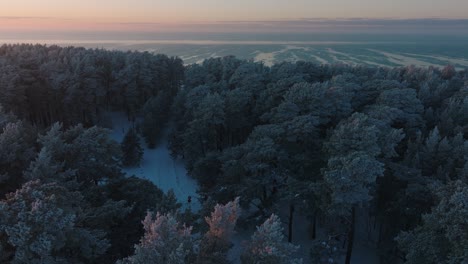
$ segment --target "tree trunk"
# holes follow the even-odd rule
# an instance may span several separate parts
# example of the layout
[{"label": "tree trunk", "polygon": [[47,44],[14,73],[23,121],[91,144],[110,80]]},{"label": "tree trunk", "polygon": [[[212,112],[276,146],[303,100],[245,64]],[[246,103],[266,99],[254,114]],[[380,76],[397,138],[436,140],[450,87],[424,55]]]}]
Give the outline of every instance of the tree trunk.
[{"label": "tree trunk", "polygon": [[317,215],[318,214],[314,213],[312,227],[312,239],[316,239],[316,231],[317,219]]},{"label": "tree trunk", "polygon": [[351,217],[351,224],[350,229],[348,235],[348,241],[346,257],[345,264],[350,264],[352,254],[354,238],[355,226],[355,207],[352,208]]},{"label": "tree trunk", "polygon": [[294,209],[294,205],[292,204],[290,204],[289,216],[288,229],[288,242],[291,243],[292,243],[293,220]]},{"label": "tree trunk", "polygon": [[379,246],[382,240],[383,224],[382,222],[379,226],[378,242],[378,244]]}]

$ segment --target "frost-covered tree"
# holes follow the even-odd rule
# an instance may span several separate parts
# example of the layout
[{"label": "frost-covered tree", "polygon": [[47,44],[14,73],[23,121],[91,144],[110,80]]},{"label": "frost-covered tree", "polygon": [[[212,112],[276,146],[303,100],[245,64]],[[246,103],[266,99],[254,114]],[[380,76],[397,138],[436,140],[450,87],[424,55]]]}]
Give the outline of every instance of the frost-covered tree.
[{"label": "frost-covered tree", "polygon": [[295,246],[285,241],[285,236],[283,233],[283,228],[279,217],[273,214],[260,226],[259,226],[246,247],[241,257],[242,263],[247,264],[287,264],[302,263],[302,259],[295,258],[294,255],[298,248]]},{"label": "frost-covered tree", "polygon": [[131,128],[127,131],[127,132],[121,144],[122,154],[122,164],[125,166],[138,166],[140,163],[143,156],[143,149],[142,149],[140,144],[140,140],[137,133],[136,133],[135,129]]},{"label": "frost-covered tree", "polygon": [[378,144],[378,132],[377,127],[367,124],[368,118],[365,114],[356,113],[349,118],[340,123],[334,130],[329,140],[326,144],[326,148],[330,156],[327,167],[324,171],[324,179],[326,184],[331,191],[331,208],[339,215],[349,217],[350,225],[348,235],[348,247],[346,263],[350,262],[351,254],[353,245],[355,224],[355,207],[362,204],[369,202],[372,198],[370,191],[375,188],[377,177],[382,176],[384,171],[384,165],[375,158],[381,153],[381,149]]},{"label": "frost-covered tree", "polygon": [[453,65],[448,65],[444,67],[441,72],[441,77],[446,80],[450,79],[456,75],[458,73]]},{"label": "frost-covered tree", "polygon": [[400,128],[404,127],[414,135],[415,129],[420,128],[423,126],[422,116],[424,108],[421,102],[417,96],[417,93],[415,89],[405,88],[407,89],[393,89],[382,91],[377,100],[378,104],[390,107],[397,116],[395,120],[394,125]]},{"label": "frost-covered tree", "polygon": [[377,128],[366,123],[368,119],[366,115],[357,113],[348,119],[339,124],[335,129],[329,140],[325,146],[330,156],[328,163],[328,167],[324,172],[324,178],[332,191],[332,196],[333,204],[339,206],[338,210],[348,210],[352,206],[370,200],[369,192],[376,180],[376,177],[383,173],[383,165],[376,158],[381,152],[378,142],[378,132]]},{"label": "frost-covered tree", "polygon": [[227,93],[225,102],[226,106],[225,108],[226,114],[225,112],[226,121],[225,119],[227,137],[226,141],[230,144],[234,144],[234,142],[242,143],[252,129],[254,124],[254,116],[252,115],[252,111],[255,103],[253,97],[254,93],[249,87],[247,88],[242,88],[231,90]]},{"label": "frost-covered tree", "polygon": [[421,225],[410,231],[400,233],[396,239],[400,248],[405,254],[405,263],[413,264],[420,263],[465,263],[468,259],[468,229],[466,228],[468,216],[468,187],[466,183],[461,181],[453,182],[448,185],[437,189],[437,195],[440,200],[430,213],[423,215]]},{"label": "frost-covered tree", "polygon": [[14,122],[8,122],[2,128],[0,125],[0,198],[7,192],[13,191],[25,182],[21,175],[22,171],[26,169],[30,161],[34,158],[35,152],[33,146],[35,137],[33,128],[21,121]]},{"label": "frost-covered tree", "polygon": [[170,214],[164,215],[158,213],[155,217],[149,212],[143,222],[145,233],[139,244],[135,246],[135,254],[119,262],[121,264],[127,263],[132,264],[159,263],[178,264],[190,263],[188,261],[189,256],[192,252],[193,246],[191,239],[191,227],[181,226],[174,216]]},{"label": "frost-covered tree", "polygon": [[144,113],[144,115],[143,120],[140,125],[142,135],[148,147],[151,149],[155,148],[163,125],[154,113],[150,112]]},{"label": "frost-covered tree", "polygon": [[187,167],[191,170],[196,162],[208,156],[210,152],[218,151],[223,148],[225,127],[225,118],[224,107],[225,105],[223,97],[218,94],[205,94],[209,91],[207,87],[196,87],[186,96],[205,97],[199,102],[192,102],[187,100],[186,107],[192,111],[190,114],[194,118],[185,124],[186,129],[181,133],[183,145],[182,153],[187,163]]},{"label": "frost-covered tree", "polygon": [[55,124],[43,135],[39,136],[39,143],[49,151],[55,161],[64,165],[64,169],[76,170],[77,180],[80,182],[92,183],[97,184],[101,179],[119,177],[121,174],[119,163],[121,152],[120,145],[109,137],[109,130],[97,127],[84,128],[81,124],[64,130],[60,124]]},{"label": "frost-covered tree", "polygon": [[8,194],[5,200],[0,201],[0,253],[0,261],[6,263],[87,263],[91,262],[104,253],[109,246],[108,241],[104,238],[104,234],[98,230],[88,229],[82,226],[78,219],[80,208],[72,206],[81,199],[79,193],[71,192],[56,184],[42,184],[38,180],[27,183],[14,193]]},{"label": "frost-covered tree", "polygon": [[[107,232],[111,245],[106,254],[113,257],[110,260],[122,259],[134,253],[134,245],[138,243],[144,232],[141,222],[146,216],[148,211],[161,212],[161,214],[174,213],[179,209],[181,205],[177,201],[170,193],[165,194],[156,186],[150,181],[132,176],[133,177],[124,177],[109,181],[106,185],[100,186],[97,191],[100,196],[94,194],[92,200],[101,200],[106,201],[110,200],[117,201],[125,201],[126,208],[121,209],[117,209],[117,215],[107,214],[108,219],[104,219]],[[109,257],[99,259],[105,263],[109,262]],[[124,214],[129,207],[128,214]]]},{"label": "frost-covered tree", "polygon": [[172,97],[180,85],[183,78],[183,64],[180,59],[148,53],[135,52],[112,51],[101,49],[86,49],[82,48],[36,45],[2,45],[0,57],[0,90],[4,96],[0,99],[0,103],[7,107],[19,117],[36,125],[45,127],[57,122],[62,122],[67,126],[82,123],[86,126],[95,125],[101,114],[111,108],[115,110],[126,111],[130,118],[134,119],[136,114],[148,99],[161,91],[165,91]]},{"label": "frost-covered tree", "polygon": [[0,104],[4,107],[15,113],[20,114],[24,114],[24,109],[20,108],[25,106],[26,97],[25,92],[25,85],[20,85],[21,73],[19,67],[4,62],[0,64],[0,84],[2,95],[0,99]]},{"label": "frost-covered tree", "polygon": [[171,99],[170,94],[161,92],[155,97],[150,98],[145,104],[142,109],[144,117],[141,124],[141,128],[142,134],[146,142],[150,148],[154,148],[158,141],[161,136],[164,126],[167,122],[169,118]]},{"label": "frost-covered tree", "polygon": [[206,235],[210,237],[215,237],[223,240],[228,241],[230,237],[234,234],[234,230],[238,217],[240,216],[239,197],[238,197],[233,201],[229,202],[225,205],[217,204],[214,209],[210,217],[206,217],[205,220],[209,226],[209,230]]},{"label": "frost-covered tree", "polygon": [[75,175],[75,171],[70,169],[64,169],[63,163],[57,163],[52,157],[51,153],[44,146],[41,150],[34,161],[31,162],[28,168],[24,173],[24,178],[28,180],[41,180],[41,182],[64,182],[72,180]]},{"label": "frost-covered tree", "polygon": [[224,205],[217,204],[214,209],[210,217],[206,217],[205,220],[209,226],[209,230],[204,236],[200,243],[199,252],[197,258],[197,263],[202,264],[229,263],[227,259],[227,254],[231,246],[231,240],[237,220],[240,215],[239,197],[234,200]]}]

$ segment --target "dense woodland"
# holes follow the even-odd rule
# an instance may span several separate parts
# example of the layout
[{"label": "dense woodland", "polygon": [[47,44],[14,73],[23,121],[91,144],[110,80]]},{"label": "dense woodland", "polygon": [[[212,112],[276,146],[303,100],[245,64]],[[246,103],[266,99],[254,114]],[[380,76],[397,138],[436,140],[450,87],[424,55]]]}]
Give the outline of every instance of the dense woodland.
[{"label": "dense woodland", "polygon": [[[302,228],[311,236],[310,257],[312,263],[349,262],[352,255],[357,219],[364,216],[374,222],[375,241],[382,263],[467,263],[468,256],[468,71],[456,71],[451,65],[442,69],[409,67],[383,68],[343,65],[319,65],[307,62],[283,63],[268,67],[262,64],[229,57],[208,59],[201,64],[185,66],[180,59],[150,53],[91,50],[82,48],[34,45],[2,45],[0,49],[0,240],[0,263],[229,263],[227,256],[234,230],[247,226],[258,226],[239,257],[242,263],[268,264],[303,263],[293,257],[297,247],[291,243],[291,228]],[[149,181],[124,175],[122,166],[138,165],[142,155],[139,137],[150,147],[156,147],[161,132],[168,122],[173,124],[169,145],[174,157],[183,159],[189,172],[200,184],[199,197],[203,204],[201,212],[182,211],[173,193],[164,193]],[[114,111],[125,112],[130,122],[135,122],[135,129],[130,129],[122,143],[110,139],[108,113]],[[308,216],[310,227],[282,227],[298,214]],[[281,208],[288,208],[289,219],[280,219]]]}]

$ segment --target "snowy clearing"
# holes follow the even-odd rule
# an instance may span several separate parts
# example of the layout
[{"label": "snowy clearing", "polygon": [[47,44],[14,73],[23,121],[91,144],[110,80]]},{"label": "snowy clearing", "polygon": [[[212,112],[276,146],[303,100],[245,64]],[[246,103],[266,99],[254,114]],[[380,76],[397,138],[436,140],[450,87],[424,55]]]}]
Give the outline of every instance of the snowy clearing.
[{"label": "snowy clearing", "polygon": [[[197,182],[189,176],[182,161],[173,159],[167,146],[168,142],[167,138],[170,129],[166,128],[163,132],[160,142],[155,149],[149,149],[141,138],[141,145],[144,151],[143,159],[139,167],[135,167],[123,168],[123,171],[129,176],[135,175],[140,178],[147,179],[151,181],[166,193],[172,188],[179,202],[183,204],[182,209],[190,208],[194,213],[200,209],[200,205],[196,191],[198,188]],[[128,130],[134,125],[126,118],[124,113],[110,113],[113,129],[110,137],[120,143]],[[192,197],[191,203],[188,203],[188,196]]]}]

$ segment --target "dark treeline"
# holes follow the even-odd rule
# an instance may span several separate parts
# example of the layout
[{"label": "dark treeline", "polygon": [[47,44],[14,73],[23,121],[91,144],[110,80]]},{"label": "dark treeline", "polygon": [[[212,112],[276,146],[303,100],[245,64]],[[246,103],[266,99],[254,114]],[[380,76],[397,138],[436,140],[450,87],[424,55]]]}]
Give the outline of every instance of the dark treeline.
[{"label": "dark treeline", "polygon": [[0,104],[20,118],[29,121],[32,125],[48,126],[55,122],[59,121],[66,126],[79,123],[89,126],[96,124],[104,111],[116,110],[125,111],[130,118],[134,118],[147,100],[164,92],[164,96],[169,97],[176,93],[183,78],[183,65],[181,59],[162,55],[155,55],[145,52],[130,52],[110,51],[98,49],[94,50],[89,50],[82,48],[34,45],[2,45],[0,49],[0,83],[2,95],[0,99]]},{"label": "dark treeline", "polygon": [[[5,45],[0,47],[0,234],[0,263],[226,263],[232,235],[237,221],[242,225],[259,226],[240,256],[242,263],[302,263],[291,257],[296,248],[284,239],[294,242],[291,231],[295,228],[310,230],[312,263],[350,261],[355,240],[363,238],[357,234],[358,219],[367,218],[374,224],[371,232],[383,263],[463,263],[468,257],[468,73],[448,66],[443,69],[410,67],[398,68],[377,68],[341,65],[318,65],[306,62],[276,64],[270,68],[261,64],[229,57],[206,60],[203,64],[183,67],[181,59],[147,53],[92,50],[80,48],[32,45]],[[148,147],[155,147],[163,124],[171,119],[175,122],[169,143],[174,156],[184,157],[189,173],[201,183],[200,196],[204,206],[199,215],[178,210],[180,206],[172,192],[165,194],[149,181],[124,176],[121,165],[138,164],[142,154],[137,133],[144,137]],[[126,112],[129,121],[142,120],[135,130],[131,128],[121,145],[110,139],[108,130],[97,126],[105,123],[106,114],[112,111]],[[294,227],[292,219],[299,213],[308,216],[310,227]],[[278,219],[285,207],[289,209],[289,219]],[[281,222],[289,222],[289,229],[283,236]]]}]

